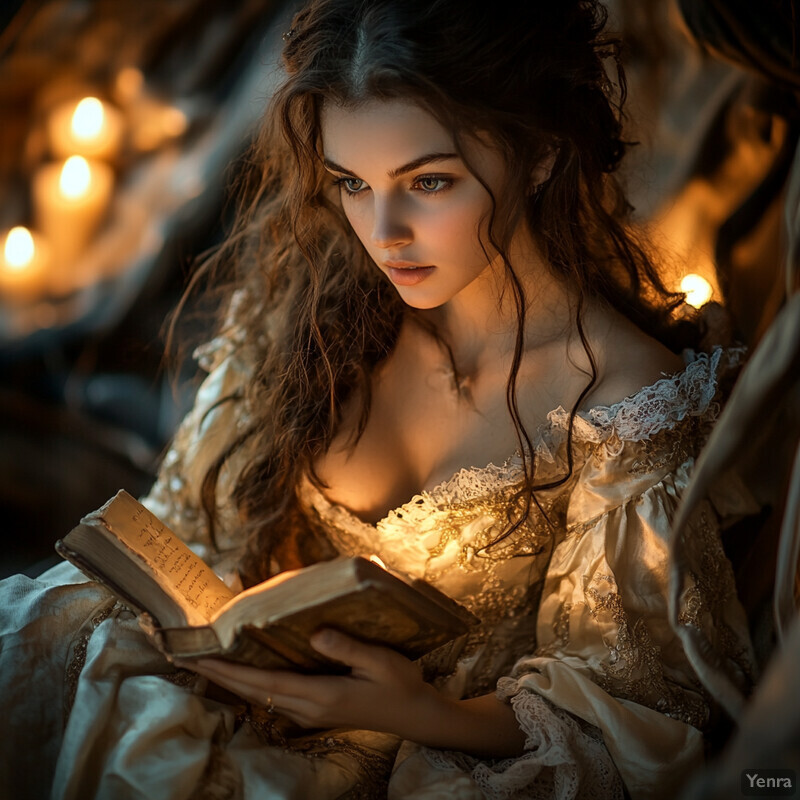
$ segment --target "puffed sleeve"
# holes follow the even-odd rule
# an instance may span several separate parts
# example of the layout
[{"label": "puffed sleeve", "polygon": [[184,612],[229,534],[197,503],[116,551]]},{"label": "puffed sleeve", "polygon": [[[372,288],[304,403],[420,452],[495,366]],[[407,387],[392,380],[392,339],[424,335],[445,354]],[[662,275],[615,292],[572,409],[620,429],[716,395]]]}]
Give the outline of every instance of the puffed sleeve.
[{"label": "puffed sleeve", "polygon": [[[523,731],[542,725],[542,702],[599,731],[603,742],[632,798],[669,797],[703,758],[703,729],[710,723],[710,700],[691,667],[667,614],[669,533],[678,501],[689,480],[692,458],[672,470],[630,475],[635,459],[622,456],[609,465],[588,464],[570,499],[565,536],[555,547],[545,582],[537,623],[537,647],[534,653],[519,660],[510,676],[499,680],[498,694],[512,703]],[[718,516],[709,501],[696,510],[690,532],[701,556],[684,589],[679,624],[701,627],[728,671],[742,685],[749,680],[752,661],[746,622],[735,593],[732,571],[721,546]],[[620,480],[623,468],[628,480]]]},{"label": "puffed sleeve", "polygon": [[195,352],[196,359],[207,374],[198,389],[191,409],[182,420],[161,463],[156,480],[150,491],[141,501],[220,573],[226,573],[236,563],[243,545],[234,504],[231,499],[236,477],[243,464],[244,453],[240,451],[227,461],[219,475],[216,498],[218,515],[215,528],[216,547],[212,546],[201,498],[203,481],[209,468],[249,423],[243,390],[249,373],[235,329],[227,331]]},{"label": "puffed sleeve", "polygon": [[[670,524],[690,477],[694,460],[682,452],[681,442],[690,435],[687,424],[660,442],[607,442],[594,445],[578,472],[547,569],[536,621],[536,644],[497,685],[497,696],[511,704],[526,739],[525,753],[518,758],[491,761],[462,754],[425,749],[406,760],[393,777],[397,797],[437,798],[434,788],[458,777],[464,785],[458,797],[558,800],[577,798],[623,798],[623,789],[632,798],[674,798],[686,777],[703,762],[704,731],[712,719],[712,702],[692,669],[667,613]],[[679,624],[700,627],[730,674],[741,685],[748,683],[752,660],[745,617],[735,594],[732,570],[721,547],[719,514],[709,500],[694,515],[690,531],[699,557],[685,583]]]}]

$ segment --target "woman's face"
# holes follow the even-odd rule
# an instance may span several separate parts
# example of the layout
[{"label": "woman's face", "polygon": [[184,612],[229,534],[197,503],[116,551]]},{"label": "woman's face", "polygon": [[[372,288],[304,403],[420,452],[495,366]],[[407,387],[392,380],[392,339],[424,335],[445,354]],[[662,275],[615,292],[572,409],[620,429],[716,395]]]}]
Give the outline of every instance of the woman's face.
[{"label": "woman's face", "polygon": [[[342,207],[354,231],[378,267],[387,276],[407,304],[422,309],[438,307],[448,302],[485,272],[495,254],[481,248],[481,233],[485,234],[491,209],[491,196],[456,154],[452,135],[426,111],[413,103],[399,100],[373,101],[352,108],[326,103],[322,116],[322,140],[326,166],[339,188]],[[474,140],[465,151],[466,158],[498,197],[504,182],[505,164],[496,150]]]}]

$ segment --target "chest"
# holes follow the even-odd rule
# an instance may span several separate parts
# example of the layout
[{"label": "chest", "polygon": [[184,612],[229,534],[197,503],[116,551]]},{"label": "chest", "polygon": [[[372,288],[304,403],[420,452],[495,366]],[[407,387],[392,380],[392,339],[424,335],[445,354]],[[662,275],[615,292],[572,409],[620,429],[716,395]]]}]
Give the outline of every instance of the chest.
[{"label": "chest", "polygon": [[[506,403],[507,368],[501,364],[482,373],[479,379],[468,379],[460,389],[455,386],[453,374],[440,360],[432,362],[400,354],[374,377],[369,417],[363,433],[353,447],[352,442],[361,406],[355,401],[347,408],[338,434],[329,450],[316,465],[318,473],[327,486],[326,493],[329,499],[348,508],[365,521],[375,522],[422,491],[435,487],[462,469],[504,463],[520,448],[517,433]],[[530,434],[551,408],[551,399],[523,380],[519,393],[524,400],[519,409]]]},{"label": "chest", "polygon": [[374,522],[421,491],[440,483],[462,467],[483,466],[492,461],[503,463],[516,449],[513,426],[505,424],[500,408],[481,414],[464,403],[449,386],[446,377],[437,376],[428,386],[406,385],[402,394],[385,385],[379,386],[373,394],[369,419],[361,437],[352,449],[347,444],[356,426],[348,419],[330,449],[318,466],[319,473],[329,488],[326,493],[332,500],[349,508],[365,520]]}]

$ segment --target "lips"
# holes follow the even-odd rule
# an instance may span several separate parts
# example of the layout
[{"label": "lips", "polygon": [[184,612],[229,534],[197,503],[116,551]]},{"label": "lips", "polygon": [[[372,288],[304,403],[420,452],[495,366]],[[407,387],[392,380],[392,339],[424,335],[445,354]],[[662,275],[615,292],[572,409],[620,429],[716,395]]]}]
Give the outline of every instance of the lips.
[{"label": "lips", "polygon": [[415,285],[423,281],[434,272],[435,266],[426,265],[420,265],[412,262],[402,261],[385,261],[384,264],[388,271],[388,275],[394,284],[400,286],[406,286]]},{"label": "lips", "polygon": [[384,265],[388,268],[409,269],[419,268],[429,266],[409,261],[388,259],[384,261]]}]

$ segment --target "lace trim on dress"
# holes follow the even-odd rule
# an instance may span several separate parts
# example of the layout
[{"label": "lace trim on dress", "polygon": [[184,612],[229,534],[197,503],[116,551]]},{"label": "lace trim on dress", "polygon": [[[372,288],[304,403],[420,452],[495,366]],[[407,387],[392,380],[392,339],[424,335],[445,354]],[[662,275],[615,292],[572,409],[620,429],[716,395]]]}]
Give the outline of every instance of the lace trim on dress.
[{"label": "lace trim on dress", "polygon": [[[701,416],[710,411],[716,415],[717,411],[714,401],[720,374],[740,364],[744,354],[744,348],[725,349],[717,347],[708,354],[688,350],[683,354],[687,364],[684,370],[662,379],[611,406],[598,406],[576,415],[573,430],[573,441],[601,442],[613,437],[622,441],[644,441],[664,430],[672,428],[689,416]],[[548,414],[548,421],[542,432],[546,444],[548,429],[555,432],[566,431],[569,425],[569,412],[560,406]],[[546,458],[553,453],[549,447],[542,448],[536,447],[537,454]]]},{"label": "lace trim on dress", "polygon": [[441,770],[466,772],[489,800],[521,800],[535,797],[539,800],[621,800],[623,793],[621,778],[604,744],[599,730],[555,706],[544,698],[531,692],[520,692],[510,699],[522,731],[526,734],[525,754],[518,758],[486,761],[460,753],[423,748],[422,752],[431,765]]},{"label": "lace trim on dress", "polygon": [[[717,416],[718,409],[714,401],[720,372],[736,366],[743,358],[744,348],[716,349],[709,354],[685,350],[684,357],[688,363],[684,370],[663,379],[610,406],[598,406],[576,415],[573,426],[573,443],[599,444],[603,442],[644,441],[678,425],[688,417]],[[375,528],[400,522],[405,525],[423,522],[441,507],[473,502],[516,486],[522,479],[522,459],[518,450],[502,464],[490,463],[483,467],[462,468],[451,477],[411,498],[408,502],[391,511],[375,525],[363,521],[343,506],[332,503],[308,481],[307,488],[314,497],[314,504],[326,520],[332,521],[339,527],[374,532]],[[537,431],[534,441],[534,455],[549,463],[566,462],[564,454],[570,413],[561,406],[547,414],[547,421]]]},{"label": "lace trim on dress", "polygon": [[[521,460],[518,455],[514,455],[501,465],[491,463],[483,467],[463,468],[431,489],[422,491],[403,504],[391,510],[375,524],[365,522],[344,506],[331,501],[307,479],[301,493],[317,510],[325,521],[336,528],[373,538],[375,529],[394,528],[398,526],[411,529],[429,522],[432,516],[440,512],[445,507],[450,515],[454,507],[465,506],[502,493],[507,494],[522,478]],[[509,501],[507,497],[504,502],[505,508]]]}]

